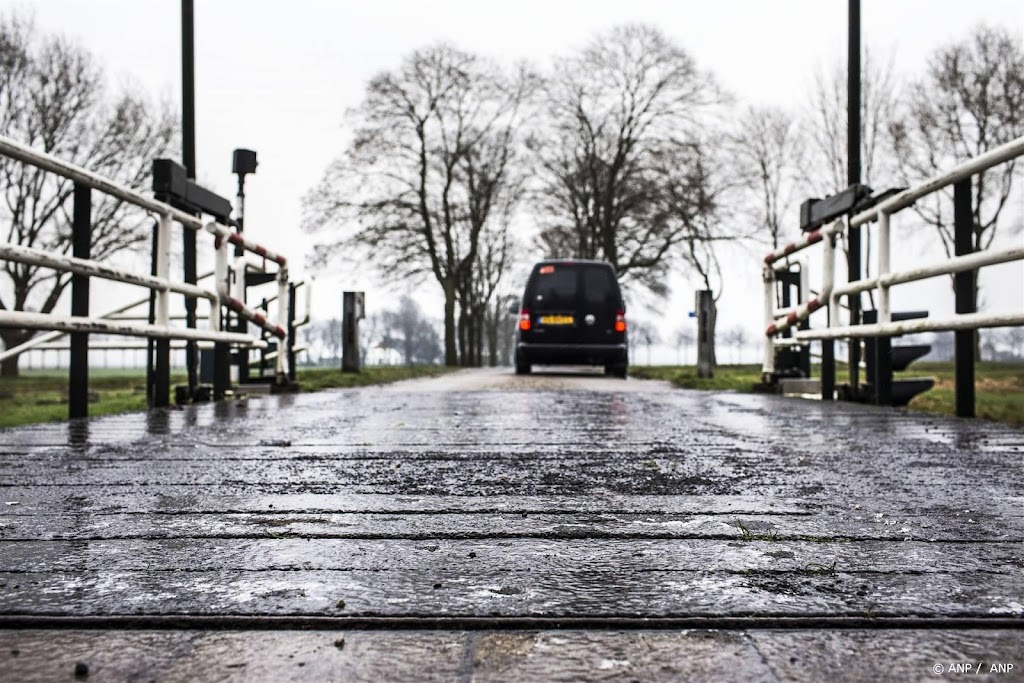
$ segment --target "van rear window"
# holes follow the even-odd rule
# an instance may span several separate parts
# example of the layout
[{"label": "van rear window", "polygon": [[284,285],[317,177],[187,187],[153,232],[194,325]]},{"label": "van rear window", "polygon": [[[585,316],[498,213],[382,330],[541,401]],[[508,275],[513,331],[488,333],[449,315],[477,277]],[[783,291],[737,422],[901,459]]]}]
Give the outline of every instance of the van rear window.
[{"label": "van rear window", "polygon": [[575,304],[577,288],[577,274],[574,268],[568,267],[558,267],[549,265],[540,267],[535,282],[534,291],[531,297],[534,308],[552,309],[562,307],[571,307]]},{"label": "van rear window", "polygon": [[614,304],[615,292],[612,274],[609,269],[601,267],[584,267],[582,274],[582,297],[585,303],[595,305]]}]

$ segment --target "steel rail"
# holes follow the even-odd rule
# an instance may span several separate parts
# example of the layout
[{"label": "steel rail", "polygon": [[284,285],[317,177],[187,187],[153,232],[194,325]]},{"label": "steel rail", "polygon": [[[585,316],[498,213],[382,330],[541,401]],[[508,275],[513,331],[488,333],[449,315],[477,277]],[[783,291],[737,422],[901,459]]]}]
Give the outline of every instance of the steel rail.
[{"label": "steel rail", "polygon": [[885,323],[823,328],[816,330],[803,330],[795,332],[793,338],[800,340],[810,340],[888,336],[899,336],[905,334],[933,331],[947,331],[1024,325],[1024,313],[974,313],[958,315],[944,319],[918,319]]},{"label": "steel rail", "polygon": [[835,288],[835,295],[840,296],[871,290],[881,285],[887,287],[899,284],[926,279],[940,275],[962,272],[982,267],[1024,259],[1024,246],[1000,250],[988,250],[946,259],[921,267],[860,280]]},{"label": "steel rail", "polygon": [[[143,342],[130,343],[126,342],[102,342],[90,341],[89,350],[108,351],[120,350],[127,351],[147,350],[149,346]],[[39,351],[66,351],[71,349],[67,343],[44,343],[33,349]],[[170,341],[172,350],[186,349],[188,341],[175,339]],[[198,348],[206,350],[213,349],[216,342],[212,341],[196,341]],[[269,346],[266,342],[254,339],[251,345],[247,345],[248,348],[265,348]]]},{"label": "steel rail", "polygon": [[0,244],[0,259],[93,277],[139,286],[154,290],[167,291],[195,298],[201,298],[214,301],[218,298],[215,292],[190,284],[147,275],[137,274],[115,268],[97,261],[61,255],[57,255],[38,249],[18,245]]},{"label": "steel rail", "polygon": [[911,205],[921,198],[957,182],[971,177],[992,167],[1024,155],[1024,136],[1015,139],[963,163],[947,172],[934,177],[912,188],[907,189],[852,217],[849,224],[854,227],[874,221],[882,214],[891,215]]},{"label": "steel rail", "polygon": [[248,346],[255,346],[260,340],[245,334],[204,330],[193,328],[178,328],[165,325],[135,324],[120,323],[103,318],[53,315],[27,312],[7,311],[0,311],[0,326],[29,329],[60,330],[67,332],[81,332],[133,336],[143,336],[164,339],[182,339],[200,341],[226,342]]},{"label": "steel rail", "polygon": [[265,248],[223,225],[215,223],[205,223],[197,217],[163,202],[153,199],[93,172],[24,144],[6,136],[0,135],[0,154],[61,176],[127,202],[150,212],[168,217],[195,231],[205,230],[262,257],[275,261],[282,266],[286,265],[285,257]]}]

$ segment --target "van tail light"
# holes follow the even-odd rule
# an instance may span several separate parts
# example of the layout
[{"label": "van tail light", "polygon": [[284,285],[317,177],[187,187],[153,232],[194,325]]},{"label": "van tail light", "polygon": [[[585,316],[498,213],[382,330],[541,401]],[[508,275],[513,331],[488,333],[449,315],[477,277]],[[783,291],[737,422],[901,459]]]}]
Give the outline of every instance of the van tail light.
[{"label": "van tail light", "polygon": [[615,324],[614,328],[616,333],[624,333],[627,329],[625,317],[623,309],[616,312]]},{"label": "van tail light", "polygon": [[523,331],[527,331],[531,329],[531,322],[529,312],[527,309],[521,309],[519,316],[519,329]]}]

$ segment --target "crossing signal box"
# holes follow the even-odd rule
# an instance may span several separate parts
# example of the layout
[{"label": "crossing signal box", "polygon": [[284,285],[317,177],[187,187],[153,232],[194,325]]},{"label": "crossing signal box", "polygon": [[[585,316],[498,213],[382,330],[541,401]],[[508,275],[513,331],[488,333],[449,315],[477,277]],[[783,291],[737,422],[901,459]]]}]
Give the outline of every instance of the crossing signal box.
[{"label": "crossing signal box", "polygon": [[[865,358],[867,382],[865,400],[880,405],[905,406],[917,395],[932,388],[935,380],[929,377],[893,379],[893,372],[902,372],[914,361],[928,354],[931,350],[931,345],[905,345],[893,346],[891,337],[868,337],[865,341]],[[928,311],[904,311],[891,313],[892,322],[924,318],[928,317]],[[862,313],[864,324],[873,324],[877,322],[877,310],[867,310]]]}]

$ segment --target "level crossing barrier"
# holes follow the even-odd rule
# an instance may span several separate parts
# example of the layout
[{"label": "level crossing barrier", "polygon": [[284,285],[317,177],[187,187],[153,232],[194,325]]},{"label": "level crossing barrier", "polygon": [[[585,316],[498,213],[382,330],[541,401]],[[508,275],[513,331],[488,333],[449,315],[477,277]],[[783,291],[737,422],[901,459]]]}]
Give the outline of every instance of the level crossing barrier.
[{"label": "level crossing barrier", "polygon": [[[997,264],[1024,260],[1024,245],[974,251],[971,182],[975,175],[1024,155],[1024,137],[1020,137],[963,163],[947,172],[885,198],[866,209],[860,210],[810,232],[797,241],[769,253],[763,260],[765,340],[762,374],[766,381],[775,374],[775,351],[777,347],[820,340],[827,343],[831,340],[844,339],[856,344],[860,338],[890,336],[930,331],[956,331],[956,357],[957,415],[974,415],[974,334],[977,329],[1024,325],[1024,311],[978,312],[974,309],[977,269]],[[891,271],[891,216],[922,199],[951,185],[954,189],[955,255],[944,260],[896,272]],[[944,275],[954,275],[955,315],[942,318],[894,320],[890,302],[890,291],[894,286]],[[875,276],[845,283],[835,282],[836,241],[849,227],[877,225],[879,247],[875,251]],[[782,311],[775,308],[775,289],[780,273],[789,270],[795,255],[822,244],[822,281],[817,295],[798,306]],[[857,296],[869,290],[876,290],[878,299],[877,321],[871,323],[839,321],[840,298]],[[793,330],[790,337],[780,337],[781,333],[808,319],[818,310],[828,311],[825,326],[813,329]],[[876,393],[884,398],[891,394],[891,386],[876,387]],[[892,384],[890,373],[883,373],[883,383]]]},{"label": "level crossing barrier", "polygon": [[[231,347],[243,349],[266,347],[267,342],[255,335],[228,329],[225,308],[284,343],[293,333],[288,321],[293,288],[289,286],[287,259],[281,254],[248,239],[218,220],[206,221],[193,214],[144,195],[113,180],[0,135],[0,154],[74,182],[71,255],[57,254],[18,244],[0,244],[0,259],[72,274],[70,315],[0,310],[0,326],[50,331],[20,346],[3,352],[3,358],[55,340],[62,333],[71,333],[69,416],[79,417],[87,415],[88,357],[88,334],[95,333],[156,339],[158,380],[154,405],[168,404],[170,339],[213,343],[225,351]],[[149,275],[91,260],[91,192],[95,191],[108,195],[155,215],[154,268]],[[174,222],[195,233],[212,235],[215,253],[214,287],[171,279],[171,235]],[[98,278],[139,286],[152,291],[155,304],[148,322],[120,319],[117,315],[150,301],[149,297],[111,311],[101,317],[89,316],[89,279]],[[238,269],[248,267],[273,268],[278,282],[277,315],[273,320],[266,311],[254,309],[229,291],[232,279],[242,279]],[[179,294],[189,300],[205,299],[210,303],[207,329],[171,325],[170,295]],[[214,394],[223,394],[226,388],[228,353],[221,353]],[[288,382],[290,354],[279,354],[275,357],[277,382]],[[228,245],[233,245],[244,253],[229,264]]]}]

